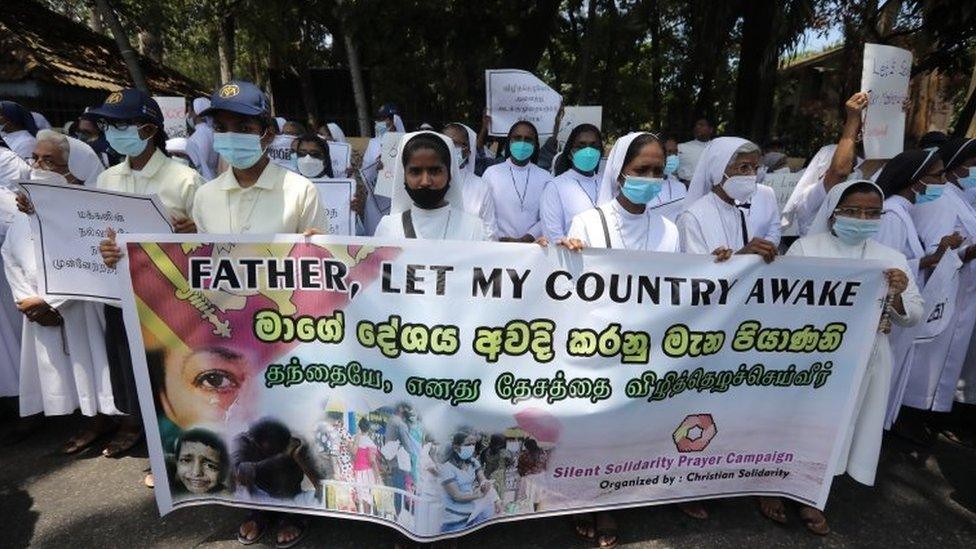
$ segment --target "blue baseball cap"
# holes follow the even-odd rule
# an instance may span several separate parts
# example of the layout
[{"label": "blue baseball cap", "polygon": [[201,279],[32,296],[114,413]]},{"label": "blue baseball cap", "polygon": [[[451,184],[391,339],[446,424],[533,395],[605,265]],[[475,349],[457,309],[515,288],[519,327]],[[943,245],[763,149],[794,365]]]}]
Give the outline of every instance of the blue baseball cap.
[{"label": "blue baseball cap", "polygon": [[211,97],[211,106],[198,114],[202,116],[213,115],[215,111],[226,111],[248,116],[258,116],[270,112],[267,98],[260,88],[251,82],[234,80],[227,83],[215,90]]},{"label": "blue baseball cap", "polygon": [[127,119],[148,118],[161,128],[163,124],[163,117],[160,107],[154,99],[143,91],[136,89],[127,89],[111,93],[105,100],[103,104],[90,110],[86,114],[88,118]]}]

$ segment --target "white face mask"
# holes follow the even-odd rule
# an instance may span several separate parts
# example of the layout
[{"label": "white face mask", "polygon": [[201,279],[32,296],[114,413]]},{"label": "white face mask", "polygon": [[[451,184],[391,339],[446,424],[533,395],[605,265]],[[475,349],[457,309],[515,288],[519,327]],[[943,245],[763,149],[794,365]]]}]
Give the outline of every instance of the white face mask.
[{"label": "white face mask", "polygon": [[317,178],[324,170],[324,161],[309,155],[298,157],[297,164],[297,168],[300,174],[309,178]]},{"label": "white face mask", "polygon": [[723,183],[722,187],[727,195],[734,200],[741,202],[748,202],[757,190],[758,180],[757,175],[740,175],[728,177]]}]

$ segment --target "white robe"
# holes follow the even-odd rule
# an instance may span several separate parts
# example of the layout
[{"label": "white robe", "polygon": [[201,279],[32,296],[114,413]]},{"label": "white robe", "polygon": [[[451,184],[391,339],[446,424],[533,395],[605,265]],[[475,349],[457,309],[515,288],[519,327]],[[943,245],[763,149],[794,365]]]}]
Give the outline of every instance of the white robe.
[{"label": "white robe", "polygon": [[[888,336],[879,332],[876,337],[863,379],[860,384],[851,424],[847,429],[843,447],[834,474],[842,474],[846,471],[852,478],[866,485],[873,485],[881,446],[883,430],[892,372],[892,360]],[[920,322],[924,305],[909,267],[903,255],[897,251],[871,240],[853,246],[845,244],[829,233],[820,233],[803,237],[792,245],[786,254],[793,256],[881,260],[887,268],[898,268],[909,276],[908,286],[902,295],[905,313],[901,316],[892,310],[890,318],[894,325],[910,326]]]},{"label": "white robe", "polygon": [[[460,210],[447,205],[433,210],[420,209],[415,206],[410,206],[411,218],[417,239],[435,240],[483,241],[488,240],[484,224],[479,218]],[[406,237],[403,228],[402,211],[383,217],[376,228],[375,237],[393,238],[402,239]]]},{"label": "white robe", "polygon": [[[592,208],[577,215],[573,220],[567,236],[581,240],[586,247],[622,249],[676,253],[680,250],[678,230],[674,223],[648,208],[642,214],[634,214],[625,210],[616,199],[597,208]],[[605,232],[599,212],[604,212],[608,229]],[[606,240],[609,232],[609,246]]]},{"label": "white robe", "polygon": [[[750,240],[750,234],[742,235],[742,218],[746,215],[744,210],[721,199],[712,191],[697,200],[686,210],[678,215],[676,222],[681,237],[681,250],[685,253],[709,255],[718,247],[726,247],[736,251],[740,249]],[[747,218],[746,225],[748,230],[749,223]]]},{"label": "white robe", "polygon": [[[918,344],[905,396],[906,404],[918,408],[944,412],[950,411],[956,394],[957,385],[964,371],[976,367],[965,363],[976,319],[976,267],[971,261],[960,268],[954,312],[948,328],[933,340]],[[963,252],[966,246],[976,243],[976,214],[954,188],[947,188],[943,196],[934,201],[916,205],[912,211],[912,217],[926,251],[931,254],[936,250],[942,237],[958,231],[965,239],[965,243],[957,253]]]},{"label": "white robe", "polygon": [[520,238],[528,234],[537,238],[543,234],[542,222],[540,216],[540,208],[543,191],[550,178],[549,173],[531,162],[524,166],[516,166],[510,159],[502,163],[491,166],[485,171],[482,177],[491,190],[496,212],[497,231],[496,237]]},{"label": "white robe", "polygon": [[567,236],[571,223],[577,215],[596,206],[600,182],[600,176],[596,174],[589,176],[580,173],[572,168],[547,183],[543,192],[540,208],[540,215],[543,225],[543,233],[548,240],[554,243],[558,240]]},{"label": "white robe", "polygon": [[466,213],[480,218],[484,226],[484,233],[488,240],[494,240],[496,232],[496,217],[494,201],[489,187],[482,179],[473,173],[466,172],[464,176],[463,197],[463,208]]},{"label": "white robe", "polygon": [[[4,272],[2,259],[0,259],[0,397],[17,396],[19,392],[20,347],[22,315],[16,307]],[[14,189],[14,180],[29,178],[30,169],[27,163],[10,150],[0,147],[0,244],[2,244],[10,225],[19,214],[16,207]]]},{"label": "white robe", "polygon": [[[46,415],[66,415],[79,408],[84,415],[92,416],[98,413],[117,415],[121,413],[115,407],[104,340],[105,327],[101,304],[88,302],[46,298],[49,305],[56,308],[65,321],[61,327],[45,327],[23,318],[22,349],[20,359],[19,399],[21,417],[42,412]],[[13,222],[0,252],[4,260],[4,266],[14,299],[19,300],[38,295],[36,280],[37,274],[33,242],[28,217],[20,215]]]},{"label": "white robe", "polygon": [[781,238],[780,213],[774,190],[768,186],[760,184],[750,200],[750,207],[745,211],[750,238],[755,237],[764,239],[778,246]]}]

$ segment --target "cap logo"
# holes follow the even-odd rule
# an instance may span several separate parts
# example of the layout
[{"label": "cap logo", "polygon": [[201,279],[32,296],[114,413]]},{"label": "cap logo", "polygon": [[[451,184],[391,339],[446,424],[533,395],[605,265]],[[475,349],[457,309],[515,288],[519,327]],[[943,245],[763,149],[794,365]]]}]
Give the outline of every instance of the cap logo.
[{"label": "cap logo", "polygon": [[121,92],[113,92],[105,99],[105,104],[117,104],[122,102],[123,96]]},{"label": "cap logo", "polygon": [[224,98],[230,98],[236,96],[240,93],[240,89],[238,85],[234,84],[226,84],[220,89],[218,93],[219,97]]}]

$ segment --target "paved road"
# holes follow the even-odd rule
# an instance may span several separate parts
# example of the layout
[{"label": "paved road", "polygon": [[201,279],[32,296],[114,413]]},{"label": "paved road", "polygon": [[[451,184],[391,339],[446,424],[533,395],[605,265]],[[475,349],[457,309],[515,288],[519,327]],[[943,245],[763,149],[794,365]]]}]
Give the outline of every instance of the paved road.
[{"label": "paved road", "polygon": [[[782,528],[762,519],[752,499],[733,499],[710,504],[711,520],[696,522],[670,506],[620,511],[621,547],[636,548],[728,547],[733,548],[816,547],[976,547],[976,452],[942,440],[925,452],[895,438],[886,441],[877,487],[871,489],[844,478],[835,482],[827,514],[834,532],[823,540],[808,534],[794,517],[791,524]],[[113,460],[102,458],[95,450],[74,458],[59,455],[58,448],[79,426],[77,417],[48,419],[39,433],[16,446],[0,448],[0,547],[100,547],[196,547],[240,549],[235,533],[242,511],[213,505],[181,510],[159,519],[151,491],[141,486],[142,472],[147,465],[144,448],[136,456]],[[574,537],[566,518],[548,518],[494,526],[460,539],[459,547],[484,549],[526,547],[566,548],[587,546]],[[301,547],[355,548],[392,546],[400,537],[385,527],[351,521],[314,519],[310,535]]]}]

